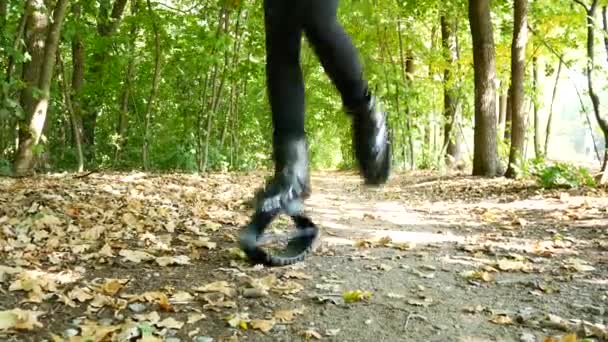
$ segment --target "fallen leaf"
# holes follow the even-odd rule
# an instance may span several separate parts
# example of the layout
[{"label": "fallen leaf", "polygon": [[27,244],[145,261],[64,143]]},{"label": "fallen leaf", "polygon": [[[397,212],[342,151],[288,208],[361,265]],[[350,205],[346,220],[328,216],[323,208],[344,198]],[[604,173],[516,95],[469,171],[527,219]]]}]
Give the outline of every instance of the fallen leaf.
[{"label": "fallen leaf", "polygon": [[33,330],[36,328],[42,328],[43,324],[38,321],[38,317],[45,313],[41,311],[36,311],[24,310],[17,308],[12,310],[0,311],[0,331],[19,330]]},{"label": "fallen leaf", "polygon": [[104,284],[100,286],[99,291],[104,294],[111,296],[113,296],[117,294],[120,290],[124,288],[125,284],[129,282],[129,280],[127,279],[106,279],[105,283]]},{"label": "fallen leaf", "polygon": [[137,321],[148,322],[154,324],[160,321],[160,315],[155,311],[145,314],[136,314],[133,316]]},{"label": "fallen leaf", "polygon": [[313,278],[313,277],[302,272],[292,270],[287,272],[286,272],[284,276],[285,278],[292,279],[309,280]]},{"label": "fallen leaf", "polygon": [[298,308],[290,310],[279,310],[274,313],[274,318],[279,321],[284,323],[288,323],[293,321],[297,315],[301,315],[304,311],[304,307],[300,308]]},{"label": "fallen leaf", "polygon": [[506,259],[502,259],[498,261],[497,266],[501,271],[530,271],[531,269],[530,265],[524,262],[520,261],[515,261]]},{"label": "fallen leaf", "polygon": [[272,330],[275,324],[275,320],[252,320],[250,323],[251,327],[254,329],[262,331],[263,333],[267,333]]},{"label": "fallen leaf", "polygon": [[192,302],[194,298],[190,293],[183,291],[182,292],[178,292],[171,296],[169,300],[170,303],[177,304],[184,304]]},{"label": "fallen leaf", "polygon": [[373,294],[369,291],[353,290],[355,291],[346,291],[342,293],[342,296],[346,303],[359,302],[357,301],[367,300],[371,299],[372,295]]},{"label": "fallen leaf", "polygon": [[187,325],[188,324],[193,324],[201,320],[206,318],[207,317],[203,314],[197,313],[192,313],[188,315]]},{"label": "fallen leaf", "polygon": [[236,294],[236,290],[230,286],[228,282],[224,281],[218,281],[194,289],[195,291],[200,292],[206,293],[215,292],[221,293],[229,297],[234,297]]},{"label": "fallen leaf", "polygon": [[237,328],[237,327],[241,329],[246,330],[248,329],[248,324],[250,321],[249,317],[249,313],[238,313],[227,316],[225,319],[232,328]]},{"label": "fallen leaf", "polygon": [[507,315],[502,314],[494,316],[491,320],[490,318],[490,322],[500,325],[510,325],[514,323],[513,319],[509,316]]},{"label": "fallen leaf", "polygon": [[140,263],[143,261],[149,261],[155,259],[155,257],[147,252],[141,251],[125,250],[121,250],[119,253],[120,256],[122,256],[124,261],[129,261],[135,263]]},{"label": "fallen leaf", "polygon": [[184,323],[175,319],[172,317],[168,317],[163,320],[154,324],[157,326],[163,328],[173,329],[180,330],[184,325]]},{"label": "fallen leaf", "polygon": [[171,256],[160,257],[156,258],[156,263],[162,267],[165,267],[171,265],[189,265],[190,263],[190,259],[189,257],[184,255],[179,255],[181,256],[175,256],[171,257]]},{"label": "fallen leaf", "polygon": [[297,293],[303,290],[304,288],[302,285],[296,282],[292,281],[288,281],[286,282],[278,285],[273,288],[272,289],[273,292],[279,293],[284,295]]},{"label": "fallen leaf", "polygon": [[305,330],[300,333],[305,339],[305,340],[309,340],[313,338],[319,340],[323,339],[322,338],[322,335],[316,331],[312,329],[308,329],[306,330]]}]

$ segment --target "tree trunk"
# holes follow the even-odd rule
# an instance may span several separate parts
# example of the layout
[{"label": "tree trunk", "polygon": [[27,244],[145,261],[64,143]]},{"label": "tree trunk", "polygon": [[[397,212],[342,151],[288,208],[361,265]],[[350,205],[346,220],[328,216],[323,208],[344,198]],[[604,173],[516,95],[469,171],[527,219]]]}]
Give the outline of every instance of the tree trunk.
[{"label": "tree trunk", "polygon": [[77,125],[77,120],[75,117],[75,113],[74,108],[71,97],[70,90],[67,83],[67,76],[65,68],[63,62],[61,58],[61,54],[58,54],[58,63],[60,79],[59,83],[62,91],[64,103],[69,114],[69,120],[71,127],[71,131],[73,131],[74,144],[76,148],[78,165],[76,170],[79,172],[84,172],[84,159],[81,140],[80,139],[79,128]]},{"label": "tree trunk", "polygon": [[[397,23],[398,29],[397,29],[399,41],[400,62],[402,74],[402,79],[408,91],[411,88],[413,76],[415,69],[414,61],[410,54],[406,55],[403,42],[401,29],[401,25]],[[404,135],[404,149],[408,146],[410,167],[410,170],[414,170],[416,166],[413,141],[413,128],[411,108],[408,101],[404,102],[405,108],[405,129],[403,133]],[[406,159],[404,151],[404,163]],[[409,143],[405,144],[406,139]],[[405,97],[408,96],[406,91]]]},{"label": "tree trunk", "polygon": [[550,105],[547,121],[546,132],[544,147],[544,154],[547,155],[549,154],[550,138],[551,138],[554,109],[554,104],[556,99],[559,81],[563,65],[563,59],[560,57],[559,63],[556,75],[556,77],[553,89],[552,98]]},{"label": "tree trunk", "polygon": [[153,112],[154,104],[158,91],[161,73],[161,54],[160,35],[158,27],[157,19],[153,12],[150,0],[147,0],[147,3],[149,15],[152,22],[152,26],[154,35],[155,48],[154,73],[151,90],[148,101],[145,116],[144,134],[143,153],[143,162],[144,170],[148,171],[150,167],[149,144],[150,146],[149,133]]},{"label": "tree trunk", "polygon": [[473,175],[494,177],[497,173],[496,111],[496,85],[495,50],[489,2],[485,0],[469,0],[469,15],[473,44],[473,51],[475,82],[475,121],[474,146]]},{"label": "tree trunk", "polygon": [[[102,0],[99,8],[99,15],[97,19],[97,27],[98,39],[104,40],[110,38],[114,33],[120,22],[128,0],[115,0],[110,14],[109,12],[110,0]],[[92,164],[95,159],[95,132],[99,107],[101,106],[101,94],[92,94],[92,100],[82,112],[83,140],[87,160]],[[94,51],[91,59],[90,68],[87,77],[88,84],[94,84],[98,87],[103,86],[105,64],[109,54],[109,49],[98,50]]]},{"label": "tree trunk", "polygon": [[[34,165],[34,149],[39,142],[45,122],[50,96],[51,81],[56,60],[56,55],[62,25],[68,3],[68,0],[58,0],[54,9],[52,23],[49,28],[49,19],[46,14],[47,9],[43,0],[28,0],[28,11],[29,15],[27,27],[27,50],[32,59],[24,67],[24,81],[27,86],[22,93],[22,105],[26,114],[26,119],[20,122],[19,131],[20,142],[14,166],[14,171],[17,176],[21,176],[31,173]],[[40,94],[35,94],[35,87],[39,90]]]},{"label": "tree trunk", "polygon": [[498,132],[498,136],[502,139],[503,139],[505,132],[506,126],[507,104],[508,100],[508,96],[507,92],[504,92],[500,94],[499,99],[499,111]]},{"label": "tree trunk", "polygon": [[444,116],[445,120],[444,133],[444,146],[446,147],[445,162],[448,167],[454,167],[461,163],[462,159],[460,134],[457,134],[454,129],[459,121],[459,101],[457,97],[457,82],[456,78],[453,74],[452,69],[456,68],[458,57],[458,49],[456,37],[456,30],[457,32],[456,22],[443,16],[441,18],[441,26],[442,42],[444,57],[447,62],[447,65],[444,71]]},{"label": "tree trunk", "polygon": [[526,115],[523,107],[524,103],[525,52],[527,41],[527,0],[514,0],[514,27],[513,38],[511,48],[511,90],[512,112],[511,139],[511,145],[509,157],[509,163],[506,176],[510,178],[517,178],[517,168],[523,160],[524,156],[524,150],[526,126]]},{"label": "tree trunk", "polygon": [[[595,54],[594,56],[595,33],[594,24],[599,0],[593,0],[591,5],[589,7],[581,1],[576,0],[574,1],[584,7],[586,15],[587,35],[587,61],[586,74],[588,82],[588,86],[589,96],[592,103],[595,116],[602,131],[605,139],[605,146],[603,156],[604,158],[601,170],[603,174],[601,181],[601,184],[605,182],[608,176],[606,169],[608,161],[608,118],[602,116],[600,109],[600,101],[599,97],[595,91],[594,84],[593,73],[595,65],[594,61]],[[606,32],[607,28],[605,25],[604,29]]]},{"label": "tree trunk", "polygon": [[538,159],[544,156],[544,150],[542,147],[542,124],[541,120],[542,112],[542,99],[544,95],[543,86],[544,82],[544,65],[542,56],[534,58],[533,62],[534,76],[534,97],[533,101],[534,123],[534,142],[535,154]]},{"label": "tree trunk", "polygon": [[5,28],[7,15],[7,10],[8,0],[0,0],[0,32],[5,32]]},{"label": "tree trunk", "polygon": [[[84,82],[85,58],[85,53],[84,46],[80,32],[76,29],[72,43],[72,75],[70,101],[71,107],[70,117],[72,122],[73,139],[77,149],[78,159],[78,169],[80,173],[84,169],[84,157],[82,143],[82,118],[81,120],[82,111],[81,98],[82,86]],[[72,12],[77,23],[80,24],[81,18],[81,5],[79,1],[72,6]]]}]

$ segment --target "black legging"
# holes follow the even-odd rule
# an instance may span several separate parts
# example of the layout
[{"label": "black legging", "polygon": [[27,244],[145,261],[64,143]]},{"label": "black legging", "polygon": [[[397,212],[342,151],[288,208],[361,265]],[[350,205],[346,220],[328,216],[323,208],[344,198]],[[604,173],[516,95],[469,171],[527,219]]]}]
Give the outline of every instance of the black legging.
[{"label": "black legging", "polygon": [[[343,104],[347,109],[359,107],[366,102],[367,83],[363,78],[361,66],[356,49],[342,27],[337,20],[338,0],[264,0],[264,5],[266,32],[267,71],[267,82],[274,129],[273,136],[275,147],[297,140],[301,141],[305,138],[304,121],[305,112],[304,103],[304,87],[300,61],[301,37],[303,32],[314,49],[325,71],[341,95]],[[280,165],[282,156],[275,156]]]}]

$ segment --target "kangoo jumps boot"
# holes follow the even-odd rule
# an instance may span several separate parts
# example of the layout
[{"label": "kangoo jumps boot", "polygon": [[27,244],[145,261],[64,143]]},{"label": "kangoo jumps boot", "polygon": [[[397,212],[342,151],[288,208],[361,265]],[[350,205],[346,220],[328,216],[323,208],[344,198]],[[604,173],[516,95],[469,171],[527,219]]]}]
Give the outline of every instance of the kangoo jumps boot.
[{"label": "kangoo jumps boot", "polygon": [[384,184],[388,179],[390,173],[391,153],[390,140],[387,122],[387,114],[381,110],[376,97],[368,93],[366,102],[358,108],[347,108],[346,111],[352,117],[353,137],[353,146],[356,158],[358,162],[361,174],[367,185],[376,185]]},{"label": "kangoo jumps boot", "polygon": [[308,148],[305,138],[274,145],[275,172],[274,176],[256,195],[256,210],[268,213],[281,212],[291,216],[300,214],[303,210],[305,200],[310,197],[311,190],[308,159]]}]

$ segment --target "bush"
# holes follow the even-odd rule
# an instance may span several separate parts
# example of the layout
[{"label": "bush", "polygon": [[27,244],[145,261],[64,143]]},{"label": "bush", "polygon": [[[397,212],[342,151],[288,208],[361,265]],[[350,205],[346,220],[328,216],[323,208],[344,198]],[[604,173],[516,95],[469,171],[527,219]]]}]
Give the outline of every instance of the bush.
[{"label": "bush", "polygon": [[538,158],[526,162],[521,167],[519,171],[522,176],[533,177],[539,186],[546,189],[563,188],[595,187],[596,183],[594,178],[589,172],[587,168],[575,166],[567,163],[559,162],[550,163]]}]

